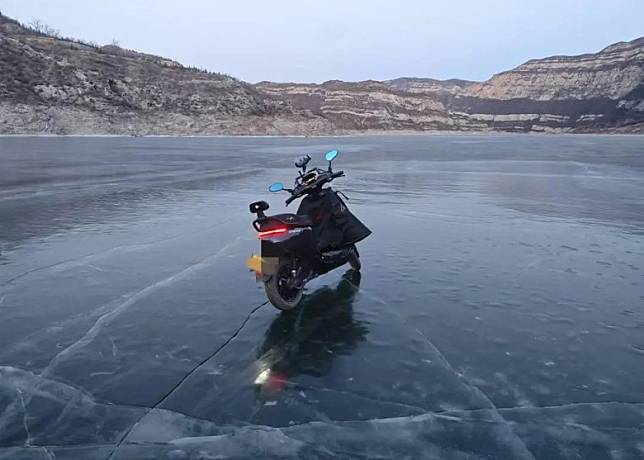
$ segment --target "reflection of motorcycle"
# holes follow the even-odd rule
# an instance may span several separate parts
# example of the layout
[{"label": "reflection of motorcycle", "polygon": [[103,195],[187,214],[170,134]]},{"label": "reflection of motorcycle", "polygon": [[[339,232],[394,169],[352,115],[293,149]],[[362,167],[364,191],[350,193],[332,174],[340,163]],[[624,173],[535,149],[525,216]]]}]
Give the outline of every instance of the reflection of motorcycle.
[{"label": "reflection of motorcycle", "polygon": [[288,191],[291,195],[286,201],[287,205],[297,198],[304,197],[296,214],[280,214],[268,216],[263,213],[270,207],[264,200],[250,204],[250,212],[258,215],[253,224],[261,241],[261,257],[254,256],[249,259],[248,265],[264,283],[268,299],[278,309],[291,310],[301,302],[305,283],[348,262],[354,270],[360,270],[361,266],[358,252],[355,244],[370,235],[371,231],[352,214],[338,192],[322,186],[344,175],[344,171],[332,172],[332,161],[338,154],[337,150],[326,153],[328,170],[316,168],[307,171],[307,165],[311,159],[308,155],[295,163],[300,170],[293,189],[285,188],[282,183],[274,183],[269,188],[270,192]]},{"label": "reflection of motorcycle", "polygon": [[334,357],[349,354],[354,350],[358,343],[364,340],[368,332],[366,324],[353,319],[352,303],[360,282],[360,273],[350,269],[344,275],[336,289],[325,287],[317,290],[305,299],[302,308],[292,312],[284,312],[274,319],[266,333],[265,340],[258,353],[255,383],[259,396],[264,395],[269,396],[284,389],[288,381],[297,375],[323,376],[330,371]]}]

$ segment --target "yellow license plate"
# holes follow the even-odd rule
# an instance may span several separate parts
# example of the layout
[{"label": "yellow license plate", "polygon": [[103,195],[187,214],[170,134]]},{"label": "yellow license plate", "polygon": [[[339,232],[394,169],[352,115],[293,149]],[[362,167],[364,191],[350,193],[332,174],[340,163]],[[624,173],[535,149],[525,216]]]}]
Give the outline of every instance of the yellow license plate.
[{"label": "yellow license plate", "polygon": [[262,272],[262,259],[260,256],[256,255],[252,255],[246,262],[246,266],[250,269],[248,270],[254,271],[259,274],[263,273]]}]

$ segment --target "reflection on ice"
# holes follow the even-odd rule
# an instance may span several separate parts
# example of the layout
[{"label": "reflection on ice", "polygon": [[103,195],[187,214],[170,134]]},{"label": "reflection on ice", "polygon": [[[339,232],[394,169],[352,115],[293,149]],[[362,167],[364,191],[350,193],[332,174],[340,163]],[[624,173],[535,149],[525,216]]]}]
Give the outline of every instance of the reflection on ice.
[{"label": "reflection on ice", "polygon": [[257,395],[260,400],[270,399],[275,393],[283,390],[290,380],[300,374],[319,376],[327,374],[330,370],[336,357],[351,353],[358,343],[364,340],[368,332],[367,325],[364,321],[356,321],[353,317],[353,298],[360,287],[361,274],[350,269],[344,275],[336,288],[322,287],[306,297],[301,308],[294,311],[284,312],[275,318],[266,332],[264,342],[259,349],[256,363],[257,375],[254,382],[257,386]]}]

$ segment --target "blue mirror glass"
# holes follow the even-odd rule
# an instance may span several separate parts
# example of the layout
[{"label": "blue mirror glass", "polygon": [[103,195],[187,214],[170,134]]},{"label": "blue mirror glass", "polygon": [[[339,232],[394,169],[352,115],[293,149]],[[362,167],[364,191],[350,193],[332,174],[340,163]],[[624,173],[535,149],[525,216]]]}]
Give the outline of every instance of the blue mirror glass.
[{"label": "blue mirror glass", "polygon": [[279,192],[283,190],[284,188],[284,184],[280,182],[275,182],[269,186],[269,191],[272,192]]},{"label": "blue mirror glass", "polygon": [[338,151],[337,150],[334,150],[327,152],[325,156],[326,160],[330,162],[334,160],[337,156],[338,155]]}]

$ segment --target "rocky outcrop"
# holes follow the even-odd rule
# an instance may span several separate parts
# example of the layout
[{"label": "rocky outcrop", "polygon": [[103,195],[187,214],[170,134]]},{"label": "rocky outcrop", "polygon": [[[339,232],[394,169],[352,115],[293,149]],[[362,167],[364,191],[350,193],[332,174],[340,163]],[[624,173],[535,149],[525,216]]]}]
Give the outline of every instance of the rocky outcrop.
[{"label": "rocky outcrop", "polygon": [[[187,68],[173,61],[112,46],[100,47],[46,35],[30,30],[7,18],[0,16],[0,133],[178,133],[182,134],[219,133],[240,129],[245,120],[270,120],[282,114],[289,115],[276,101],[270,100],[250,85],[228,76]],[[259,132],[264,133],[266,123],[259,123]],[[240,130],[244,132],[254,129],[252,125]]]},{"label": "rocky outcrop", "polygon": [[529,61],[513,70],[496,75],[487,82],[470,86],[466,95],[480,98],[501,100],[526,99],[539,101],[584,100],[606,98],[613,100],[623,99],[644,83],[644,37],[630,42],[623,42],[612,45],[597,53],[577,56],[559,56]]},{"label": "rocky outcrop", "polygon": [[255,86],[263,92],[288,101],[295,110],[303,110],[331,120],[336,127],[351,130],[487,130],[553,132],[601,132],[618,130],[640,132],[644,121],[644,37],[631,42],[614,44],[597,53],[571,57],[561,56],[529,61],[513,70],[496,75],[483,83],[458,80],[442,81],[418,78],[403,78],[389,81],[348,83],[333,81],[318,85],[261,83]]},{"label": "rocky outcrop", "polygon": [[525,132],[642,132],[644,124],[644,38],[610,46],[597,53],[578,56],[560,56],[529,61],[513,70],[496,75],[486,82],[402,78],[386,81],[345,82],[331,81],[321,84],[269,83],[250,85],[226,75],[187,68],[175,61],[110,45],[102,47],[40,33],[0,15],[0,133],[157,134],[334,134],[383,131],[486,131],[495,130]]},{"label": "rocky outcrop", "polygon": [[[459,129],[466,124],[461,115],[448,113],[444,98],[451,98],[451,95],[429,94],[403,91],[394,87],[387,82],[377,82],[373,81],[354,83],[333,81],[318,85],[261,83],[255,86],[262,92],[287,102],[292,110],[306,113],[310,117],[321,117],[330,121],[337,130],[352,131],[383,130],[450,130]],[[485,129],[486,125],[476,122],[467,123],[469,129]]]}]

